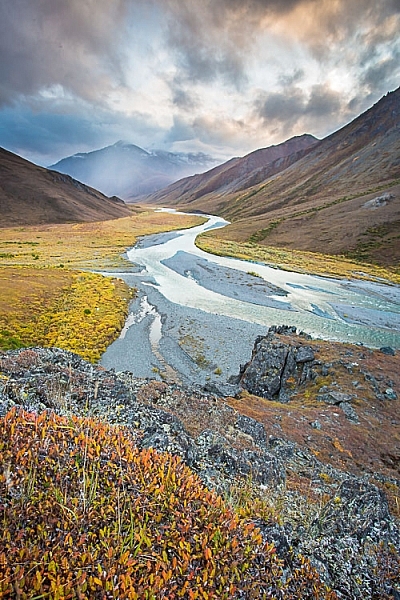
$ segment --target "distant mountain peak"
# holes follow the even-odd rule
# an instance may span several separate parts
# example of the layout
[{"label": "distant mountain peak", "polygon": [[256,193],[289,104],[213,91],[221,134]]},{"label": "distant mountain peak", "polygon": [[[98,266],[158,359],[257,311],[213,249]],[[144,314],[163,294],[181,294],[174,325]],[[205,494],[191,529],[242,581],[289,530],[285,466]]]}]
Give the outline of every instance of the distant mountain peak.
[{"label": "distant mountain peak", "polygon": [[113,144],[98,150],[86,153],[79,153],[63,159],[48,168],[71,176],[80,181],[97,189],[110,196],[118,196],[125,199],[131,199],[157,191],[184,177],[203,172],[216,165],[219,161],[201,152],[195,153],[173,152],[155,149],[148,151],[125,140],[119,140]]}]

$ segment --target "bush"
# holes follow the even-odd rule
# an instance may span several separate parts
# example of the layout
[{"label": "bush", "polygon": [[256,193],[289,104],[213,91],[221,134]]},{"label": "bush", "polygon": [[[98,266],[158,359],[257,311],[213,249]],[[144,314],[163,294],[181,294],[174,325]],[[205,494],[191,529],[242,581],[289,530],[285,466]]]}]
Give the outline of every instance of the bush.
[{"label": "bush", "polygon": [[179,458],[150,449],[140,450],[127,429],[109,426],[90,419],[60,417],[48,412],[38,415],[13,409],[4,417],[0,434],[0,454],[3,460],[0,475],[0,516],[3,532],[0,548],[0,598],[26,600],[36,598],[66,599],[209,598],[336,598],[322,586],[315,572],[304,558],[297,559],[298,566],[288,576],[272,545],[263,543],[259,532],[251,522],[245,520],[229,509],[219,496],[207,490],[201,482]]}]

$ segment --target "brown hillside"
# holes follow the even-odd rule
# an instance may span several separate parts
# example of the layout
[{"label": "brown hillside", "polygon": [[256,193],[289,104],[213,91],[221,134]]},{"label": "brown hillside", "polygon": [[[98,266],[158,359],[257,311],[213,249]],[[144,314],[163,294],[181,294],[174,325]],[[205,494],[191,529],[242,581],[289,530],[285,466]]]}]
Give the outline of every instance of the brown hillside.
[{"label": "brown hillside", "polygon": [[210,194],[218,194],[225,195],[244,190],[283,170],[304,156],[318,140],[310,135],[303,135],[291,139],[281,144],[257,150],[241,158],[235,158],[204,173],[183,179],[163,190],[148,197],[146,201],[159,204],[177,202],[193,203],[198,199],[203,198]]},{"label": "brown hillside", "polygon": [[69,176],[54,172],[35,165],[12,153],[0,148],[0,202],[1,214],[0,227],[7,227],[21,225],[30,225],[73,222],[88,222],[112,219],[132,215],[131,210],[120,200],[116,198],[108,198],[99,192],[75,180]]},{"label": "brown hillside", "polygon": [[328,253],[349,253],[355,256],[387,264],[397,264],[400,259],[399,229],[400,219],[400,137],[399,132],[400,88],[381,99],[377,104],[346,126],[308,149],[300,158],[292,157],[291,163],[278,172],[269,172],[271,165],[264,165],[265,179],[259,180],[260,170],[250,169],[247,174],[248,187],[239,191],[238,180],[212,189],[190,185],[190,180],[184,180],[164,190],[163,194],[147,199],[165,205],[179,205],[180,209],[205,211],[220,215],[233,222],[228,228],[215,233],[219,236],[240,241],[250,241],[273,246],[281,246]]}]

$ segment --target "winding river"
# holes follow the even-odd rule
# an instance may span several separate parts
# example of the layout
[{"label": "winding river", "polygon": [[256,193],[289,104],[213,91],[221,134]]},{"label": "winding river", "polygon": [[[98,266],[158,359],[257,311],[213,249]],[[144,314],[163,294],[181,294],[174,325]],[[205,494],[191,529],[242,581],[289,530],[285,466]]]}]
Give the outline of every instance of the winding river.
[{"label": "winding river", "polygon": [[[204,231],[225,226],[227,222],[218,217],[210,216],[208,222],[192,229],[179,231],[173,237],[166,233],[166,241],[161,237],[156,239],[156,245],[134,248],[127,253],[130,261],[145,266],[146,274],[152,277],[158,289],[168,300],[177,304],[268,326],[282,324],[293,325],[314,336],[342,341],[358,342],[373,347],[385,345],[400,347],[400,293],[398,287],[368,282],[335,280],[290,272],[246,261],[207,254],[195,246],[195,238]],[[232,272],[233,283],[235,287],[235,272],[254,273],[278,289],[268,298],[254,298],[251,302],[231,297],[223,292],[226,284],[218,274],[218,268],[215,272],[216,286],[220,285],[219,293],[202,286],[201,277],[193,277],[194,268],[189,265],[198,257],[208,262],[211,267],[219,266]],[[184,273],[179,272],[179,260],[186,261]]]},{"label": "winding river", "polygon": [[[193,330],[190,335],[196,346],[196,338],[210,353],[217,352],[215,344],[207,344],[207,335],[215,338],[218,330],[219,338],[225,338],[224,328],[229,329],[228,323],[236,323],[236,328],[229,341],[231,346],[242,332],[249,330],[249,337],[256,332],[263,334],[270,325],[292,325],[314,337],[361,344],[371,347],[389,346],[400,349],[400,287],[377,282],[339,280],[284,271],[261,264],[207,254],[195,246],[195,237],[204,231],[224,226],[228,223],[217,216],[208,216],[207,222],[192,229],[145,237],[126,254],[137,270],[134,274],[119,274],[139,291],[138,297],[119,340],[112,345],[102,361],[105,366],[135,370],[130,364],[127,357],[136,355],[132,360],[136,366],[143,358],[146,336],[154,371],[174,362],[166,349],[168,335],[175,338],[175,353],[184,349],[189,355],[188,334],[184,335],[185,323],[199,315],[203,315],[200,327],[206,332],[202,338]],[[149,376],[149,368],[138,374]],[[137,344],[143,348],[142,354],[138,355]],[[131,329],[136,329],[136,336],[132,335]],[[176,322],[180,319],[179,332]],[[147,327],[143,329],[143,322],[147,322]]]}]

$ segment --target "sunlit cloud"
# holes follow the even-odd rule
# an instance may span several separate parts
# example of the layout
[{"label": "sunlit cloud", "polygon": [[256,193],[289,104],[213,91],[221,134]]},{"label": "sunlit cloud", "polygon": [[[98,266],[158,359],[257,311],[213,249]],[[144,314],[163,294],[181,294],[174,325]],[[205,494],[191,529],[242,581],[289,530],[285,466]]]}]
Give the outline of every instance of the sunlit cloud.
[{"label": "sunlit cloud", "polygon": [[201,148],[226,158],[276,143],[305,132],[322,137],[346,123],[398,85],[400,68],[400,12],[397,0],[207,0],[194,0],[56,0],[15,0],[0,4],[0,144],[42,164],[50,163],[66,155],[110,144],[122,138],[146,148],[155,148],[195,150]]}]

